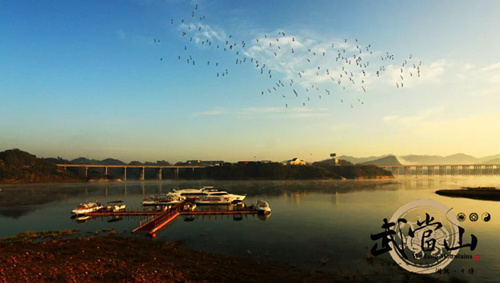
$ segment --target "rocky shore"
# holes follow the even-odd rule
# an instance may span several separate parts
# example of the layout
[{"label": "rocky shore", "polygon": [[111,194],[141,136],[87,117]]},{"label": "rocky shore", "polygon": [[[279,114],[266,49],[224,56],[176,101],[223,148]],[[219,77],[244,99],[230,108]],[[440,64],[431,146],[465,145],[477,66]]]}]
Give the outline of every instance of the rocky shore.
[{"label": "rocky shore", "polygon": [[0,281],[7,282],[190,282],[330,282],[334,279],[332,275],[316,272],[306,271],[290,266],[274,263],[265,263],[253,258],[241,258],[190,250],[178,247],[177,243],[158,242],[148,239],[132,239],[108,235],[85,238],[59,239],[38,242],[24,239],[10,240],[0,242]]}]

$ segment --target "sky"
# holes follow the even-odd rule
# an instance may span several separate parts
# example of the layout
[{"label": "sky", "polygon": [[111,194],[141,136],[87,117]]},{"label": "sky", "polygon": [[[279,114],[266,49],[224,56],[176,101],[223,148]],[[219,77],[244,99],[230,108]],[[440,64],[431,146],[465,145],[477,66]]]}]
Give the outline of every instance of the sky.
[{"label": "sky", "polygon": [[271,1],[197,0],[49,1],[0,1],[0,150],[19,148],[41,157],[50,157],[103,159],[110,157],[128,162],[165,160],[173,162],[195,159],[235,161],[244,160],[269,160],[280,161],[298,157],[307,161],[324,160],[332,153],[361,157],[386,154],[405,155],[409,154],[446,155],[465,153],[480,157],[499,153],[500,123],[500,1]]}]

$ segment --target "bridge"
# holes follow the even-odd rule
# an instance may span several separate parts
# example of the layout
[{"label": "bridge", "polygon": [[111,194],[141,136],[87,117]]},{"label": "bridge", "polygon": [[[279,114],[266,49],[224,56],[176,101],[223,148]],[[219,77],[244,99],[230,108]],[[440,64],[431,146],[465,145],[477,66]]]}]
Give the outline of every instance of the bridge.
[{"label": "bridge", "polygon": [[405,176],[410,176],[414,175],[419,176],[433,176],[437,175],[444,176],[448,175],[455,176],[461,175],[462,176],[487,176],[500,175],[500,164],[452,164],[454,165],[446,164],[435,164],[431,165],[391,165],[377,166],[392,172],[393,175],[398,176],[402,175]]},{"label": "bridge", "polygon": [[171,169],[175,170],[175,178],[178,179],[180,169],[189,169],[194,170],[198,168],[204,168],[208,166],[196,165],[107,165],[85,164],[57,164],[57,166],[67,170],[67,168],[79,168],[80,176],[86,178],[88,177],[88,172],[89,168],[102,168],[104,176],[108,175],[108,168],[123,168],[123,175],[122,180],[126,182],[127,176],[127,169],[139,169],[140,171],[139,180],[144,181],[145,179],[145,169],[155,169],[158,180],[162,180],[163,169]]}]

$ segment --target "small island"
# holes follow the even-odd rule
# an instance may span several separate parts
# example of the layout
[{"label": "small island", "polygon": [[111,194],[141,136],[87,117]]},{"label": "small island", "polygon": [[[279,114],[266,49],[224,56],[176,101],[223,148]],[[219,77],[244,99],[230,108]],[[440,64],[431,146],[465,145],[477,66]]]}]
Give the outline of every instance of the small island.
[{"label": "small island", "polygon": [[460,197],[474,199],[479,200],[483,200],[500,201],[500,190],[494,187],[462,187],[461,189],[449,190],[440,190],[436,191],[436,194],[451,197]]}]

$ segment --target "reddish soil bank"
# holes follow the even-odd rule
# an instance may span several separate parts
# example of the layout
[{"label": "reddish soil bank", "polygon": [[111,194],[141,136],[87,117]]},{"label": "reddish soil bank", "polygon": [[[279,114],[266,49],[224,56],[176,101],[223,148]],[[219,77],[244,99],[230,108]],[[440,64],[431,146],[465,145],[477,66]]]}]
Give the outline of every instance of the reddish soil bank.
[{"label": "reddish soil bank", "polygon": [[316,282],[349,281],[350,278],[344,278],[318,272],[301,270],[294,267],[273,263],[265,263],[251,258],[247,259],[184,249],[179,247],[174,243],[157,242],[150,239],[132,239],[113,236],[99,236],[97,237],[55,240],[36,243],[29,241],[0,242],[0,282],[230,282]]}]

